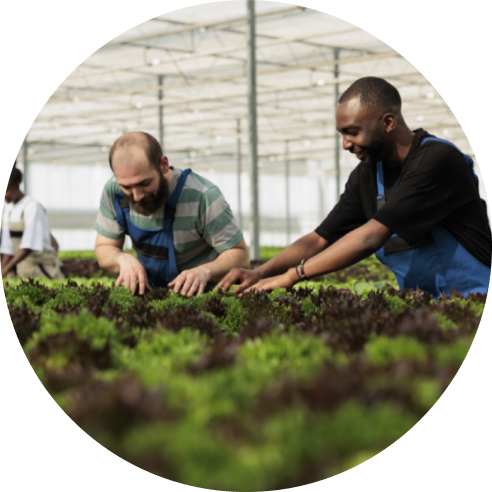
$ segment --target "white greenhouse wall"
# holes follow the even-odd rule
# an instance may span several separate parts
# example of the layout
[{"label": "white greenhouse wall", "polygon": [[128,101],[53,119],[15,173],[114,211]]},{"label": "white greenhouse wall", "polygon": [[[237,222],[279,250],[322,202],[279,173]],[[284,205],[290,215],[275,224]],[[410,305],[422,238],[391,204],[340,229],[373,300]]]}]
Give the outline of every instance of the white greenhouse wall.
[{"label": "white greenhouse wall", "polygon": [[[95,215],[98,209],[102,189],[105,183],[113,174],[107,165],[97,166],[38,164],[33,163],[29,165],[28,178],[29,194],[43,205],[48,212],[83,212]],[[333,174],[327,175],[327,163],[316,161],[307,161],[305,175],[291,175],[289,179],[291,226],[290,242],[315,229],[336,203],[335,190],[335,180]],[[288,242],[286,231],[286,183],[285,176],[281,174],[266,174],[260,170],[259,181],[260,223],[260,244],[266,246],[285,246]],[[208,179],[219,187],[226,198],[237,220],[241,221],[246,241],[249,245],[249,222],[248,215],[250,199],[249,175],[244,171],[241,176],[241,214],[239,214],[237,173],[231,172],[227,173],[205,172],[198,173]],[[64,251],[93,249],[95,243],[96,233],[89,225],[74,224],[72,228],[59,228],[53,227],[52,231]],[[351,169],[341,169],[342,192]],[[478,166],[475,167],[480,180],[480,193],[485,198],[485,191]],[[131,247],[128,239],[124,246]]]}]

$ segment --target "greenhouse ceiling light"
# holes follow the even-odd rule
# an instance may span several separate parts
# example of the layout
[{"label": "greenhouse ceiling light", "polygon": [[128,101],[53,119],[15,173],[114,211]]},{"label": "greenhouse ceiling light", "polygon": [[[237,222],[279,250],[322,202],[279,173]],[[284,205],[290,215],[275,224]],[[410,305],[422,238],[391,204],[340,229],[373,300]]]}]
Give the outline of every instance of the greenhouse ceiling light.
[{"label": "greenhouse ceiling light", "polygon": [[317,85],[320,86],[324,86],[325,84],[325,80],[321,79],[320,79],[317,81]]},{"label": "greenhouse ceiling light", "polygon": [[160,64],[160,59],[158,58],[154,58],[151,63],[155,66]]},{"label": "greenhouse ceiling light", "polygon": [[434,98],[434,94],[435,96],[434,92],[428,92],[426,95],[427,98],[430,99]]},{"label": "greenhouse ceiling light", "polygon": [[141,109],[143,106],[142,102],[138,102],[134,105],[139,109]]}]

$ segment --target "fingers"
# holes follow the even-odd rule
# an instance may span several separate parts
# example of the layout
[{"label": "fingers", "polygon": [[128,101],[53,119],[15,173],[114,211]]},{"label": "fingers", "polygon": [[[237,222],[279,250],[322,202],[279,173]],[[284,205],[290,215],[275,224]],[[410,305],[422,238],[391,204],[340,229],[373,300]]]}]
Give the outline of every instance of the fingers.
[{"label": "fingers", "polygon": [[256,283],[255,279],[248,278],[244,279],[243,279],[241,284],[234,289],[233,292],[234,294],[238,294],[243,292],[250,287],[254,285],[256,285]]},{"label": "fingers", "polygon": [[145,291],[148,286],[148,282],[145,270],[143,268],[138,274],[139,293],[140,295],[144,295]]},{"label": "fingers", "polygon": [[185,296],[187,295],[189,290],[191,289],[193,285],[194,279],[192,276],[188,276],[185,281],[183,286],[181,290],[181,295]]},{"label": "fingers", "polygon": [[116,287],[120,286],[123,281],[123,278],[121,274],[120,274],[115,283],[115,287]]},{"label": "fingers", "polygon": [[223,277],[217,285],[215,289],[217,289],[220,287],[225,291],[227,291],[232,285],[238,281],[241,277],[242,272],[241,269],[235,268],[233,268],[230,272]]},{"label": "fingers", "polygon": [[185,282],[186,278],[187,277],[182,274],[175,279],[173,283],[174,285],[174,291],[175,293],[179,293],[180,292],[183,285]]}]

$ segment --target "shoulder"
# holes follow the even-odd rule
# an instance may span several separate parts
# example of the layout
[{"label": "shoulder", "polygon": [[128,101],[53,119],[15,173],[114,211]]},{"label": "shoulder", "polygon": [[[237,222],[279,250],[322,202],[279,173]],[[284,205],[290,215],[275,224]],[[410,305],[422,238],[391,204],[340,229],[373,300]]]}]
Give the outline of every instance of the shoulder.
[{"label": "shoulder", "polygon": [[34,199],[28,196],[25,196],[16,206],[24,211],[24,213],[29,213],[44,212],[45,211],[41,204]]},{"label": "shoulder", "polygon": [[111,198],[115,198],[114,197],[117,193],[121,191],[121,189],[115,177],[113,175],[105,184],[103,190],[103,192]]},{"label": "shoulder", "polygon": [[202,176],[192,171],[188,176],[185,182],[180,198],[179,202],[195,202],[210,201],[210,199],[215,199],[222,194],[216,185]]},{"label": "shoulder", "polygon": [[185,188],[195,190],[201,193],[205,193],[212,188],[217,188],[217,186],[207,179],[196,173],[192,171],[188,176],[185,184]]},{"label": "shoulder", "polygon": [[433,136],[427,134],[420,138],[419,146],[416,151],[415,156],[415,162],[421,169],[433,174],[452,173],[469,172],[464,155],[455,145],[450,142],[445,141],[433,140]]}]

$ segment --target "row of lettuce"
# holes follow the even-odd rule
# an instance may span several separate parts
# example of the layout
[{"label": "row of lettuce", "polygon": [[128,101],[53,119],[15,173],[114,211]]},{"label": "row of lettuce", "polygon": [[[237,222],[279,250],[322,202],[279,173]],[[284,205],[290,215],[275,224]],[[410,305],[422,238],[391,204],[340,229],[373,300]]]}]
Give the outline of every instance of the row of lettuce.
[{"label": "row of lettuce", "polygon": [[218,290],[190,300],[161,287],[136,298],[125,289],[114,287],[114,279],[100,279],[95,284],[88,280],[57,282],[3,282],[14,327],[28,359],[45,387],[72,419],[93,438],[124,459],[151,472],[182,483],[217,490],[270,490],[301,485],[332,476],[365,460],[387,447],[416,424],[446,389],[462,363],[471,344],[483,310],[485,296],[475,295],[467,299],[457,295],[435,301],[424,292],[401,292],[387,285],[385,291],[364,289],[362,294],[317,283],[306,283],[295,289],[245,295],[240,298]]}]

